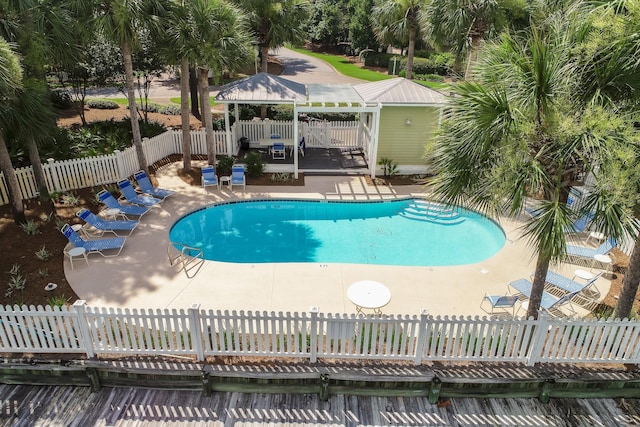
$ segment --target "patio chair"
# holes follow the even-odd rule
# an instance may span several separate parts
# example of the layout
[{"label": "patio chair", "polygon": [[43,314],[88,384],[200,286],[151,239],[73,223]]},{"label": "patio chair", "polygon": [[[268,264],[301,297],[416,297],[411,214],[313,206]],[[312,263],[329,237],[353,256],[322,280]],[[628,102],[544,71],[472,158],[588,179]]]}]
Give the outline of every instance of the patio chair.
[{"label": "patio chair", "polygon": [[94,214],[87,209],[81,209],[75,214],[93,228],[95,230],[95,234],[100,236],[106,232],[111,232],[115,235],[118,235],[118,231],[127,232],[129,236],[138,225],[140,221],[128,220],[106,220]]},{"label": "patio chair", "polygon": [[159,204],[161,200],[150,196],[138,195],[128,179],[123,179],[125,180],[118,181],[117,184],[121,191],[123,197],[129,202],[135,204],[150,207]]},{"label": "patio chair", "polygon": [[140,217],[149,211],[149,207],[140,206],[136,205],[126,205],[119,203],[117,199],[107,190],[101,190],[97,195],[100,201],[109,209],[118,209],[122,214],[127,215],[132,215]]},{"label": "patio chair", "polygon": [[134,174],[134,178],[135,178],[142,192],[148,195],[159,198],[163,200],[168,197],[175,193],[174,191],[160,188],[154,187],[151,182],[144,170],[140,170]]},{"label": "patio chair", "polygon": [[592,267],[596,260],[596,255],[608,255],[613,248],[617,246],[616,238],[610,237],[596,249],[587,247],[570,245],[566,245],[566,260],[571,263],[588,267]]},{"label": "patio chair", "polygon": [[564,229],[564,233],[569,234],[578,234],[584,232],[589,224],[593,218],[593,213],[588,213],[581,216],[577,219],[569,226]]},{"label": "patio chair", "polygon": [[232,168],[232,173],[230,183],[230,189],[232,190],[234,185],[242,185],[243,189],[246,189],[246,182],[245,171],[244,166],[240,165],[233,165]]},{"label": "patio chair", "polygon": [[215,172],[215,168],[211,164],[206,166],[202,167],[201,171],[202,177],[202,186],[204,191],[206,192],[206,186],[216,186],[219,191],[220,189],[220,182]]},{"label": "patio chair", "polygon": [[[501,314],[505,314],[513,316],[515,315],[515,307],[518,300],[517,296],[509,295],[490,295],[486,293],[480,305],[481,309],[491,315]],[[490,305],[485,308],[486,302]]]},{"label": "patio chair", "polygon": [[[305,137],[302,137],[302,138],[298,144],[298,151],[304,158],[305,152],[304,154],[305,146]],[[293,156],[295,148],[295,146],[291,146],[290,149],[290,155]]]},{"label": "patio chair", "polygon": [[[118,256],[123,248],[126,238],[122,237],[107,238],[91,240],[84,240],[69,224],[65,224],[61,229],[61,231],[73,246],[84,248],[87,254],[98,253],[103,256],[106,257]],[[116,253],[107,255],[104,251],[112,251]]]},{"label": "patio chair", "polygon": [[550,270],[548,270],[546,277],[546,282],[561,291],[569,293],[575,292],[577,291],[589,296],[591,298],[596,298],[600,295],[598,291],[591,289],[592,285],[604,274],[601,271],[583,284]]},{"label": "patio chair", "polygon": [[271,149],[272,157],[272,159],[285,159],[286,155],[285,148],[285,144],[280,142],[276,143],[274,143]]},{"label": "patio chair", "polygon": [[[565,305],[572,315],[576,313],[570,301],[581,291],[579,290],[568,293],[560,297],[557,297],[548,292],[543,290],[541,299],[540,308],[553,315],[555,313],[560,313],[564,314],[561,310]],[[527,309],[532,288],[532,283],[527,279],[522,278],[509,283],[508,287],[514,290],[523,296],[524,300],[520,307]]]}]

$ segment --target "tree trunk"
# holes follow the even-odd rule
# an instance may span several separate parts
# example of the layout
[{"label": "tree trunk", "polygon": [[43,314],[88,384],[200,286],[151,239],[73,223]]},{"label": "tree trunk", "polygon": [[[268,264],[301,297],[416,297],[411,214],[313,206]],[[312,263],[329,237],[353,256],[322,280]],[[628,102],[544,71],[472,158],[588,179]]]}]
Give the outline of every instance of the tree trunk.
[{"label": "tree trunk", "polygon": [[631,315],[633,308],[633,304],[635,300],[640,282],[640,234],[636,239],[634,248],[629,260],[629,264],[628,266],[622,282],[622,288],[620,296],[614,312],[614,318],[627,318]]},{"label": "tree trunk", "polygon": [[[269,47],[266,43],[261,46],[261,72],[268,73],[268,57]],[[265,103],[261,107],[260,117],[264,120],[266,118],[267,114],[267,107]]]},{"label": "tree trunk", "polygon": [[46,180],[37,145],[33,137],[29,137],[26,143],[30,160],[33,170],[35,179],[39,194],[39,199],[44,202],[46,201],[50,201]]},{"label": "tree trunk", "polygon": [[409,33],[409,43],[407,57],[406,75],[406,79],[412,80],[412,73],[414,58],[416,31],[415,29],[411,29]]},{"label": "tree trunk", "polygon": [[189,75],[189,83],[191,102],[191,114],[199,120],[203,120],[202,119],[199,106],[198,79],[197,73],[195,68],[190,68]]},{"label": "tree trunk", "polygon": [[24,205],[16,174],[12,164],[10,156],[3,136],[0,131],[0,169],[4,174],[5,179],[7,186],[15,224],[26,223],[26,217],[24,211]]},{"label": "tree trunk", "polygon": [[121,47],[125,71],[125,78],[127,95],[128,99],[130,120],[132,128],[133,140],[139,164],[140,169],[145,171],[149,175],[148,167],[142,144],[142,140],[139,125],[135,96],[135,90],[134,75],[132,63],[131,48],[127,43],[123,43]]},{"label": "tree trunk", "polygon": [[548,270],[550,259],[549,257],[543,257],[542,255],[538,255],[531,292],[528,303],[527,318],[532,317],[537,320],[538,316],[538,313],[540,306],[542,295],[546,281],[546,277]]},{"label": "tree trunk", "polygon": [[207,69],[199,68],[199,81],[200,93],[202,104],[203,125],[205,129],[208,163],[211,165],[216,165],[216,151],[214,142],[211,110],[209,102],[209,87],[208,76],[209,70]]},{"label": "tree trunk", "polygon": [[189,93],[189,64],[187,58],[182,58],[181,63],[181,116],[182,138],[183,170],[187,172],[191,170],[191,152],[190,129]]},{"label": "tree trunk", "polygon": [[472,36],[471,48],[468,55],[465,71],[464,77],[466,81],[471,81],[472,79],[473,66],[477,61],[482,40],[482,38],[478,35]]}]

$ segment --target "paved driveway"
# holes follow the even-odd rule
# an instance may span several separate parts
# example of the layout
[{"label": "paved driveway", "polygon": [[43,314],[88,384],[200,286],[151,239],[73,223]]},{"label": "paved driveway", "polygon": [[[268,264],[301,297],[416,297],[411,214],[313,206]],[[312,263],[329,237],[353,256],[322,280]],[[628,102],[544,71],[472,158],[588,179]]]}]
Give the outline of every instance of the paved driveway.
[{"label": "paved driveway", "polygon": [[333,84],[346,84],[363,83],[363,80],[345,76],[338,72],[329,64],[319,59],[283,47],[271,53],[280,61],[284,68],[281,76],[293,81],[305,84],[310,83]]}]

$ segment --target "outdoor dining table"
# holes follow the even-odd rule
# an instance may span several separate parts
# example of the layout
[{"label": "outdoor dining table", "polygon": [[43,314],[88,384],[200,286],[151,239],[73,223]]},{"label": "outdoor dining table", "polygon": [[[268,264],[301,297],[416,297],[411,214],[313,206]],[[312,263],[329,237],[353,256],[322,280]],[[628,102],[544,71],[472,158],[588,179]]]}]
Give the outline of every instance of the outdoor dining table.
[{"label": "outdoor dining table", "polygon": [[347,291],[347,295],[349,299],[356,307],[356,314],[364,314],[363,310],[368,309],[373,310],[373,313],[378,315],[382,314],[381,308],[388,304],[391,298],[391,292],[384,284],[370,280],[361,280],[350,285]]}]

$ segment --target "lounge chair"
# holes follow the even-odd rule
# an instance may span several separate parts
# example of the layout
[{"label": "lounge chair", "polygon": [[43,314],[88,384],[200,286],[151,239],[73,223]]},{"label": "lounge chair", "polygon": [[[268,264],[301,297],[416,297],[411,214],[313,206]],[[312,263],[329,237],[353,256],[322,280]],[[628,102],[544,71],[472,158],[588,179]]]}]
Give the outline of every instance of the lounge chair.
[{"label": "lounge chair", "polygon": [[[304,158],[305,152],[304,153],[305,148],[305,137],[302,137],[297,147],[299,152]],[[292,155],[294,154],[295,146],[291,146],[290,149],[290,155]]]},{"label": "lounge chair", "polygon": [[284,143],[278,142],[279,143],[274,143],[271,149],[272,157],[272,159],[285,159],[286,156],[285,145]]},{"label": "lounge chair", "polygon": [[[119,255],[124,245],[126,238],[122,237],[107,238],[91,240],[85,240],[68,224],[66,224],[62,227],[61,231],[69,241],[70,243],[76,247],[81,247],[85,249],[86,254],[97,253],[105,257],[115,256]],[[106,251],[118,251],[108,255],[104,253]]]},{"label": "lounge chair", "polygon": [[597,274],[583,284],[575,281],[555,272],[548,270],[545,282],[567,293],[588,291],[595,295],[599,293],[588,289],[602,276],[603,272]]},{"label": "lounge chair", "polygon": [[148,196],[142,195],[138,195],[128,179],[125,179],[117,182],[117,184],[120,189],[124,198],[129,202],[135,204],[145,206],[151,206],[159,204],[163,200]]},{"label": "lounge chair", "polygon": [[140,221],[128,220],[106,220],[94,214],[87,209],[81,209],[75,214],[96,230],[98,235],[101,235],[105,232],[111,232],[118,236],[118,231],[127,232],[129,236],[138,225]]},{"label": "lounge chair", "polygon": [[158,188],[153,186],[149,178],[143,169],[134,174],[134,178],[135,178],[142,192],[148,195],[159,198],[164,200],[165,198],[170,196],[175,193],[174,191],[165,189]]},{"label": "lounge chair", "polygon": [[593,218],[593,214],[591,212],[580,217],[569,226],[564,229],[564,233],[571,234],[576,234],[584,232],[587,228]]},{"label": "lounge chair", "polygon": [[[493,295],[485,294],[485,295],[480,305],[481,309],[491,315],[502,314],[508,314],[512,316],[515,314],[515,307],[518,300],[517,296],[509,295]],[[485,303],[489,303],[489,307],[485,307]]]},{"label": "lounge chair", "polygon": [[104,203],[107,208],[112,209],[118,209],[122,214],[127,215],[132,215],[140,217],[149,211],[149,207],[140,206],[136,205],[126,205],[120,204],[110,192],[106,190],[101,190],[97,195],[100,200]]},{"label": "lounge chair", "polygon": [[215,185],[219,191],[220,189],[220,182],[215,172],[214,166],[210,165],[202,167],[202,185],[205,192],[207,186]]},{"label": "lounge chair", "polygon": [[244,166],[240,165],[233,165],[232,168],[232,172],[230,184],[230,188],[232,191],[234,185],[242,185],[243,189],[246,189],[246,182],[245,171]]},{"label": "lounge chair", "polygon": [[589,267],[593,266],[596,260],[595,255],[608,255],[613,248],[616,247],[617,243],[613,237],[610,237],[596,249],[587,247],[570,245],[566,245],[566,258],[568,262]]},{"label": "lounge chair", "polygon": [[[550,313],[553,311],[562,313],[559,309],[565,305],[572,314],[576,314],[572,306],[571,301],[580,291],[580,290],[568,293],[560,297],[556,297],[548,292],[543,290],[541,299],[540,308]],[[526,308],[528,307],[528,301],[530,297],[532,288],[532,283],[527,279],[524,278],[511,282],[508,286],[524,296],[526,300],[522,303],[521,307]]]}]

